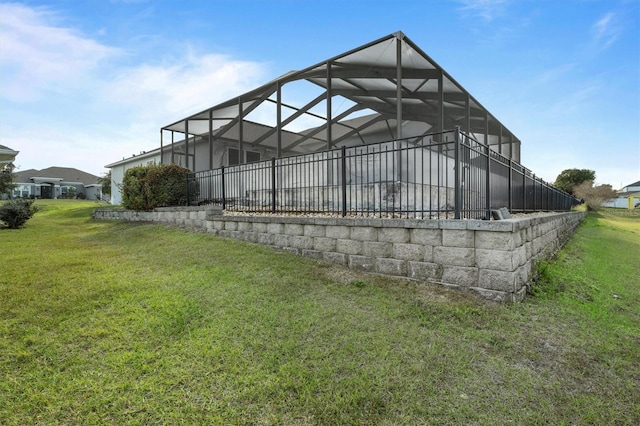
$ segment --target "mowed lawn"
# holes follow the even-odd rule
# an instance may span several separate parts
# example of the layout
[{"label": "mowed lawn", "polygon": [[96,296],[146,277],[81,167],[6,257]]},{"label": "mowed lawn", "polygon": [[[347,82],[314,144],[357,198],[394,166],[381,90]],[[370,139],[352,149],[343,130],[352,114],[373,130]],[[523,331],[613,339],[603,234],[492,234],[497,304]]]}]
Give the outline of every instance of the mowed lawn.
[{"label": "mowed lawn", "polygon": [[640,216],[615,216],[608,213],[591,214],[556,260],[544,264],[536,292],[520,304],[494,305],[428,284],[359,273],[255,245],[157,225],[94,221],[90,217],[95,201],[39,201],[40,211],[20,230],[0,229],[0,425],[60,424],[158,425],[237,424],[330,425],[465,424],[554,424],[640,425]]}]

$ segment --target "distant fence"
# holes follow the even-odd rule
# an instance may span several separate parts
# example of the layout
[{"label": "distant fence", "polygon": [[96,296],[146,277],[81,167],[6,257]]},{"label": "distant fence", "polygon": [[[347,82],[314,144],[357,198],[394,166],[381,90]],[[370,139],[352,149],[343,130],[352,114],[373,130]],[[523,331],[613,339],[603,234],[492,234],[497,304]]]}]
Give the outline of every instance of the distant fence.
[{"label": "distant fence", "polygon": [[506,207],[512,212],[553,211],[568,211],[575,202],[575,198],[538,178],[530,171],[456,129],[449,131],[400,140],[338,149],[309,154],[280,158],[187,174],[188,205],[219,204],[226,210],[245,212],[297,213],[321,213],[329,215],[395,218],[489,219],[492,209]]}]

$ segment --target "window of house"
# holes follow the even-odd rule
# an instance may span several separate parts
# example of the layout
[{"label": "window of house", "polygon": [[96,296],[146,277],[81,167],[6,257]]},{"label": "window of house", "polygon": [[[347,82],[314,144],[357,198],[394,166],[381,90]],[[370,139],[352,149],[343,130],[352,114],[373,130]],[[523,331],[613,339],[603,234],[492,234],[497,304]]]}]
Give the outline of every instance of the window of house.
[{"label": "window of house", "polygon": [[229,148],[228,151],[228,165],[235,165],[239,164],[239,150],[237,149]]},{"label": "window of house", "polygon": [[30,194],[29,187],[24,185],[20,185],[20,186],[15,187],[13,191],[13,198],[29,198]]},{"label": "window of house", "polygon": [[247,163],[256,162],[261,160],[261,157],[259,152],[246,151],[246,161]]},{"label": "window of house", "polygon": [[[228,165],[236,165],[240,163],[239,159],[240,157],[238,149],[232,148],[228,148]],[[258,152],[248,151],[244,151],[245,163],[255,162],[261,160],[261,154]]]},{"label": "window of house", "polygon": [[61,194],[62,198],[75,198],[76,196],[77,191],[76,187],[72,186],[62,186],[61,189]]}]

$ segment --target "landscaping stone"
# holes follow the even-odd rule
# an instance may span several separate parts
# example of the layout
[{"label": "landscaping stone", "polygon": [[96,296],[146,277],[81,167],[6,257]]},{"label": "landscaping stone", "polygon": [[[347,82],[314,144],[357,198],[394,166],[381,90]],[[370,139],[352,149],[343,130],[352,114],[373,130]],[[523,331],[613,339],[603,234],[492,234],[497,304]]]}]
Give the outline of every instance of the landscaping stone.
[{"label": "landscaping stone", "polygon": [[443,268],[440,264],[425,262],[418,262],[408,261],[408,276],[415,279],[422,280],[431,281],[429,280],[440,281],[442,278]]},{"label": "landscaping stone", "polygon": [[379,228],[377,234],[377,240],[380,242],[401,243],[405,243],[409,242],[410,238],[410,234],[408,229],[400,228]]},{"label": "landscaping stone", "polygon": [[475,248],[455,247],[448,247],[441,246],[433,248],[433,262],[445,265],[456,266],[471,267],[476,265],[475,252]]},{"label": "landscaping stone", "polygon": [[377,241],[377,229],[370,227],[352,227],[350,230],[350,239],[357,241]]},{"label": "landscaping stone", "polygon": [[450,247],[474,247],[475,235],[474,231],[466,230],[460,230],[444,229],[442,232],[442,245]]},{"label": "landscaping stone", "polygon": [[362,255],[377,258],[381,258],[392,257],[393,247],[392,243],[382,242],[377,242],[365,241],[363,244]]},{"label": "landscaping stone", "polygon": [[361,255],[363,252],[363,243],[360,241],[355,241],[348,239],[337,239],[336,242],[336,251],[346,254],[353,255]]},{"label": "landscaping stone", "polygon": [[478,268],[468,267],[443,266],[441,281],[453,284],[463,287],[470,287],[478,285]]},{"label": "landscaping stone", "polygon": [[321,237],[315,237],[313,244],[314,249],[323,252],[331,252],[336,251],[337,240],[335,238]]},{"label": "landscaping stone", "polygon": [[376,265],[375,259],[367,256],[351,255],[350,254],[348,264],[349,268],[362,271],[369,272],[373,272],[375,268],[375,263]]},{"label": "landscaping stone", "polygon": [[424,245],[414,244],[397,243],[393,244],[392,257],[398,259],[402,260],[417,261],[425,261],[426,249]]},{"label": "landscaping stone", "polygon": [[407,272],[407,262],[403,260],[392,259],[388,258],[381,258],[376,260],[376,272],[387,275],[406,276]]}]

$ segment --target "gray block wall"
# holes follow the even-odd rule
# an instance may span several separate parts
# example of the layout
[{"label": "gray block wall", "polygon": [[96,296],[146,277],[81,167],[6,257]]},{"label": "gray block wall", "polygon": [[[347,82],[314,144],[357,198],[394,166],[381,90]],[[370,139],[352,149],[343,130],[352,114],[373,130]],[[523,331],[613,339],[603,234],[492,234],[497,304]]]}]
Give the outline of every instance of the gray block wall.
[{"label": "gray block wall", "polygon": [[269,246],[296,254],[347,266],[356,270],[417,279],[473,291],[491,300],[509,302],[523,300],[534,272],[536,259],[551,257],[570,237],[586,214],[577,212],[553,213],[496,221],[339,218],[223,215],[221,210],[210,207],[158,208],[152,212],[139,212],[115,209],[98,209],[93,213],[96,219],[158,222],[205,230],[211,234]]}]

